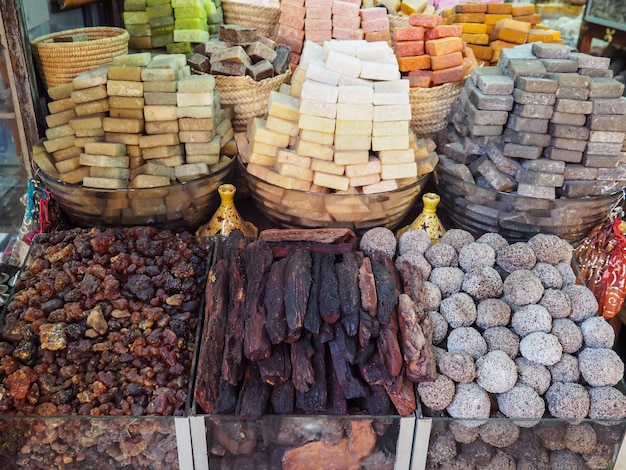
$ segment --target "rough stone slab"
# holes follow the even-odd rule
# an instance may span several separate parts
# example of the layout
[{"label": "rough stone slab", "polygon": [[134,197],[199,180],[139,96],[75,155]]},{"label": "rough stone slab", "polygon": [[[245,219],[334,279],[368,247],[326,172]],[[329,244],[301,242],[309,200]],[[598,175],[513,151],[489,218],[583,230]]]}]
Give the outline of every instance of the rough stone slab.
[{"label": "rough stone slab", "polygon": [[587,121],[587,115],[583,114],[566,113],[558,112],[553,112],[550,122],[557,124],[561,124],[575,126],[584,126]]},{"label": "rough stone slab", "polygon": [[598,169],[578,164],[565,164],[563,175],[565,180],[596,180],[598,175]]},{"label": "rough stone slab", "polygon": [[578,72],[580,75],[584,75],[590,77],[613,77],[614,73],[612,69],[605,69],[583,68],[579,68]]},{"label": "rough stone slab", "polygon": [[501,50],[498,66],[501,67],[501,70],[505,70],[510,60],[515,59],[537,60],[535,56],[532,51],[532,44],[530,43],[510,48],[506,48]]},{"label": "rough stone slab", "polygon": [[554,107],[554,111],[559,112],[578,114],[591,114],[593,107],[593,103],[590,101],[586,101],[571,99],[557,98]]},{"label": "rough stone slab", "polygon": [[544,59],[569,59],[571,50],[570,50],[569,46],[559,44],[545,43],[538,42],[536,43],[532,43],[532,52],[536,57]]},{"label": "rough stone slab", "polygon": [[596,131],[590,131],[589,142],[594,142],[617,143],[623,143],[626,137],[626,132]]},{"label": "rough stone slab", "polygon": [[589,95],[589,88],[579,87],[559,86],[556,92],[557,99],[560,98],[579,100],[587,100]]},{"label": "rough stone slab", "polygon": [[496,190],[508,192],[515,190],[518,184],[514,180],[498,170],[494,164],[489,159],[483,159],[477,168],[478,172],[484,177],[492,188]]},{"label": "rough stone slab", "polygon": [[531,171],[537,172],[562,174],[566,166],[565,162],[559,161],[550,160],[543,158],[535,160],[523,160],[521,163],[521,168]]},{"label": "rough stone slab", "polygon": [[466,153],[463,144],[459,141],[455,141],[446,144],[443,149],[443,153],[450,159],[458,163],[466,165],[472,160],[473,156],[470,154]]},{"label": "rough stone slab", "polygon": [[620,162],[617,167],[613,168],[597,168],[597,180],[602,181],[626,181],[626,165]]},{"label": "rough stone slab", "polygon": [[543,119],[525,118],[510,114],[508,123],[507,127],[513,130],[519,132],[540,133],[546,133],[548,130],[549,119]]},{"label": "rough stone slab", "polygon": [[595,155],[613,155],[617,156],[621,153],[623,143],[588,142],[586,150],[586,154]]},{"label": "rough stone slab", "polygon": [[522,183],[530,185],[553,187],[558,187],[562,186],[564,179],[563,174],[545,172],[533,171],[522,169],[517,172],[516,179],[520,184]]},{"label": "rough stone slab", "polygon": [[618,98],[622,97],[625,85],[613,78],[603,77],[592,77],[589,86],[589,98]]},{"label": "rough stone slab", "polygon": [[516,103],[523,104],[550,105],[554,105],[556,101],[556,93],[541,93],[529,92],[516,88],[515,88],[513,92],[513,97]]},{"label": "rough stone slab", "polygon": [[593,103],[593,114],[609,114],[622,115],[626,114],[626,97],[621,97],[616,99],[593,99],[589,100]]},{"label": "rough stone slab", "polygon": [[573,181],[566,181],[563,186],[560,192],[563,197],[572,198],[577,198],[600,195],[611,194],[621,189],[621,182],[617,181]]},{"label": "rough stone slab", "polygon": [[496,136],[501,135],[504,129],[504,126],[494,126],[476,125],[472,124],[468,125],[468,129],[472,136]]},{"label": "rough stone slab", "polygon": [[512,112],[516,115],[522,117],[544,119],[550,119],[552,116],[554,108],[551,106],[545,105],[521,104],[517,103],[513,108]]},{"label": "rough stone slab", "polygon": [[505,143],[503,150],[503,154],[508,157],[526,159],[530,159],[532,160],[537,159],[541,156],[543,151],[543,147],[533,146],[528,146],[511,143]]},{"label": "rough stone slab", "polygon": [[474,84],[472,80],[466,80],[465,88],[462,90],[461,94],[466,93],[469,100],[472,103],[480,110],[509,111],[513,108],[514,102],[513,96],[509,93],[504,95],[486,95]]},{"label": "rough stone slab", "polygon": [[556,124],[550,124],[549,129],[549,133],[554,137],[559,137],[576,139],[581,140],[588,140],[589,136],[589,129],[584,126],[576,126]]},{"label": "rough stone slab", "polygon": [[506,111],[497,111],[479,110],[475,105],[470,102],[466,95],[460,95],[461,103],[465,109],[471,122],[476,125],[502,126],[506,124],[508,119],[509,113]]},{"label": "rough stone slab", "polygon": [[542,62],[548,73],[577,73],[578,69],[578,63],[576,60],[568,59],[541,59]]},{"label": "rough stone slab", "polygon": [[552,73],[548,75],[549,78],[557,81],[560,86],[570,87],[589,88],[590,78],[591,77],[587,76],[581,75],[577,73]]},{"label": "rough stone slab", "polygon": [[590,167],[599,168],[615,168],[620,162],[619,156],[609,155],[594,155],[584,154],[582,161],[583,165]]},{"label": "rough stone slab", "polygon": [[577,59],[580,68],[608,69],[610,64],[610,58],[606,57],[596,56],[584,53],[573,53],[569,56]]},{"label": "rough stone slab", "polygon": [[495,142],[489,142],[485,147],[486,156],[492,161],[498,170],[507,175],[514,178],[521,166],[519,162],[513,158],[507,157]]},{"label": "rough stone slab", "polygon": [[455,175],[463,180],[468,182],[475,183],[474,178],[469,169],[466,165],[455,162],[449,159],[443,154],[440,158],[439,163],[441,166],[446,168],[446,170]]},{"label": "rough stone slab", "polygon": [[509,95],[512,93],[514,86],[514,82],[510,77],[503,74],[490,74],[492,73],[482,74],[477,71],[473,80],[477,87],[486,95]]},{"label": "rough stone slab", "polygon": [[601,131],[626,132],[626,115],[592,115],[594,114],[588,116],[587,121],[587,125],[590,130]]},{"label": "rough stone slab", "polygon": [[556,192],[555,187],[549,187],[529,184],[523,183],[519,183],[517,189],[518,195],[522,196],[535,198],[540,199],[556,199]]},{"label": "rough stone slab", "polygon": [[560,149],[552,147],[547,147],[544,152],[544,156],[549,159],[554,160],[562,161],[568,163],[581,163],[583,156],[583,152],[579,152],[568,150]]},{"label": "rough stone slab", "polygon": [[514,80],[521,76],[528,77],[546,77],[548,73],[545,66],[540,60],[532,59],[510,59],[503,70]]},{"label": "rough stone slab", "polygon": [[585,150],[587,146],[587,141],[583,140],[571,139],[567,138],[556,137],[552,139],[552,147],[568,150],[579,151],[581,152]]},{"label": "rough stone slab", "polygon": [[515,81],[515,88],[518,88],[524,91],[535,93],[556,93],[559,86],[559,82],[552,78],[541,78],[520,76]]},{"label": "rough stone slab", "polygon": [[537,146],[546,147],[550,145],[551,139],[551,135],[546,133],[537,133],[521,132],[517,132],[512,129],[505,129],[503,136],[504,141],[518,144],[523,145],[533,145]]}]

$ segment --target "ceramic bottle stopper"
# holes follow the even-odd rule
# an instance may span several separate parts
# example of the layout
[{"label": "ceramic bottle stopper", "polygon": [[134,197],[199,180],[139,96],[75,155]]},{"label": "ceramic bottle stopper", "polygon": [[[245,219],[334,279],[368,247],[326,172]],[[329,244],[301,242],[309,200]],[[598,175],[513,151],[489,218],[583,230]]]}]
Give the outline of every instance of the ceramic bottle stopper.
[{"label": "ceramic bottle stopper", "polygon": [[446,231],[437,215],[436,210],[440,200],[440,196],[435,193],[426,193],[422,196],[423,206],[423,210],[422,211],[411,224],[403,228],[398,231],[398,236],[410,229],[426,231],[433,244],[438,242],[445,232]]},{"label": "ceramic bottle stopper", "polygon": [[218,192],[221,200],[220,205],[209,221],[197,230],[196,235],[201,236],[208,236],[218,234],[228,236],[233,230],[240,230],[244,236],[249,237],[257,236],[258,232],[257,227],[250,222],[245,221],[239,213],[234,203],[234,198],[236,191],[236,187],[231,184],[223,184],[218,187]]}]

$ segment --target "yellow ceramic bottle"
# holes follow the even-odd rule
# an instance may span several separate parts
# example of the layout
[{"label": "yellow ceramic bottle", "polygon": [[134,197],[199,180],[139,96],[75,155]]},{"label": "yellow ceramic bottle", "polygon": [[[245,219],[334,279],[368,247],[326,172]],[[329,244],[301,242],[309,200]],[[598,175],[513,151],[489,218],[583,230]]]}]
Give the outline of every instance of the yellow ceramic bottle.
[{"label": "yellow ceramic bottle", "polygon": [[446,231],[441,222],[436,212],[437,207],[440,201],[440,196],[435,193],[426,193],[422,196],[423,206],[423,210],[422,211],[411,224],[403,228],[398,231],[398,236],[410,229],[426,231],[433,244],[438,242],[445,232]]},{"label": "yellow ceramic bottle", "polygon": [[218,187],[218,191],[220,198],[220,205],[209,221],[197,230],[196,235],[201,236],[208,236],[218,234],[226,236],[235,230],[240,230],[244,236],[251,237],[258,235],[258,228],[250,222],[245,221],[239,213],[234,203],[234,199],[236,191],[236,187],[231,184],[223,184]]}]

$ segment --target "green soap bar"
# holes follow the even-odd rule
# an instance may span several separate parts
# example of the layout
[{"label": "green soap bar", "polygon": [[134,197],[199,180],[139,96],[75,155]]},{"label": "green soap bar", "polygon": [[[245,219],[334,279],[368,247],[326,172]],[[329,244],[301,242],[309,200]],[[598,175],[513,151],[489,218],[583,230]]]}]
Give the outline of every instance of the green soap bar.
[{"label": "green soap bar", "polygon": [[221,24],[222,23],[217,23],[219,24],[209,24],[209,32],[213,38],[215,35],[215,37],[219,35],[219,31]]},{"label": "green soap bar", "polygon": [[149,23],[149,18],[147,12],[143,11],[144,12],[138,11],[131,12],[123,12],[123,19],[125,25],[134,24],[145,24]]},{"label": "green soap bar", "polygon": [[168,16],[172,16],[173,12],[171,5],[167,4],[158,5],[152,6],[146,8],[146,12],[148,13],[149,18],[154,18]]},{"label": "green soap bar", "polygon": [[174,29],[174,25],[167,25],[169,26],[164,26],[153,28],[152,29],[152,35],[163,35],[171,33],[173,33]]},{"label": "green soap bar", "polygon": [[176,19],[183,18],[206,18],[208,12],[202,7],[182,7],[174,9],[174,16]]},{"label": "green soap bar", "polygon": [[152,33],[152,27],[148,24],[129,24],[125,26],[125,28],[130,36],[150,36]]},{"label": "green soap bar", "polygon": [[214,14],[210,14],[207,19],[208,24],[216,24],[218,25],[223,23],[224,22],[223,13],[221,9],[221,8]]},{"label": "green soap bar", "polygon": [[172,32],[167,34],[155,36],[154,34],[152,37],[152,44],[153,48],[157,48],[164,47],[168,44],[172,43],[173,41],[173,36]]},{"label": "green soap bar", "polygon": [[174,42],[194,42],[192,43],[208,42],[209,38],[209,34],[208,31],[196,30],[175,30],[173,34],[174,36]]},{"label": "green soap bar", "polygon": [[208,26],[205,20],[198,19],[194,18],[185,18],[181,19],[175,19],[175,30],[197,30],[208,31]]},{"label": "green soap bar", "polygon": [[210,1],[205,1],[204,6],[204,8],[207,14],[215,14],[217,11],[217,7],[213,1],[209,0]]},{"label": "green soap bar", "polygon": [[149,24],[154,28],[166,26],[173,26],[174,24],[174,17],[171,15],[167,16],[163,16],[163,17],[152,18],[150,19]]},{"label": "green soap bar", "polygon": [[153,6],[157,5],[168,4],[168,6],[171,2],[171,0],[146,0],[146,5],[149,6]]},{"label": "green soap bar", "polygon": [[182,42],[174,43],[174,42],[166,45],[166,49],[167,53],[173,54],[178,53],[186,54],[192,52],[193,48],[190,42]]},{"label": "green soap bar", "polygon": [[145,11],[146,9],[146,0],[124,0],[124,11]]},{"label": "green soap bar", "polygon": [[173,8],[186,7],[203,7],[203,0],[171,0],[171,4]]},{"label": "green soap bar", "polygon": [[115,65],[128,66],[145,67],[151,62],[152,58],[152,54],[149,52],[139,52],[141,53],[136,53],[117,56],[113,58],[113,64]]}]

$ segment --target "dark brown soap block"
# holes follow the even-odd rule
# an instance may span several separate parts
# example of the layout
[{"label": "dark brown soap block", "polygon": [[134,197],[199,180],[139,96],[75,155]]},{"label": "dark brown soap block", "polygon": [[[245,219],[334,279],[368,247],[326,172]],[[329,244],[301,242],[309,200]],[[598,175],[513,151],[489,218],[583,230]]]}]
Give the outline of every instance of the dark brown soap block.
[{"label": "dark brown soap block", "polygon": [[256,81],[262,80],[266,78],[270,78],[274,76],[274,69],[273,65],[269,60],[263,60],[251,65],[247,69],[247,74]]},{"label": "dark brown soap block", "polygon": [[211,68],[210,70],[211,74],[221,75],[238,76],[246,76],[246,65],[241,63],[229,62],[216,61],[211,64]]},{"label": "dark brown soap block", "polygon": [[588,167],[599,168],[611,168],[613,169],[617,167],[620,161],[619,156],[609,155],[598,155],[584,154],[582,160],[583,165]]},{"label": "dark brown soap block", "polygon": [[563,173],[565,180],[587,180],[592,181],[598,179],[598,168],[587,167],[583,165],[579,164],[565,164],[565,167]]},{"label": "dark brown soap block", "polygon": [[275,75],[280,75],[284,73],[289,69],[291,61],[292,52],[290,47],[286,45],[282,44],[278,44],[275,49],[276,53],[276,56],[273,62]]},{"label": "dark brown soap block", "polygon": [[194,53],[198,53],[206,56],[210,58],[211,55],[215,52],[231,46],[223,41],[216,40],[197,44],[194,48]]},{"label": "dark brown soap block", "polygon": [[191,68],[197,71],[206,73],[210,72],[211,67],[209,58],[202,54],[198,53],[194,53],[191,57],[189,57],[187,61]]},{"label": "dark brown soap block", "polygon": [[534,145],[538,146],[545,147],[549,146],[551,141],[551,135],[546,133],[517,132],[512,129],[506,129],[503,136],[505,142],[510,142],[522,145]]},{"label": "dark brown soap block", "polygon": [[257,33],[255,29],[250,27],[234,24],[229,24],[227,25],[220,25],[218,36],[220,40],[229,42],[236,45],[243,45],[253,43],[257,38]]}]

